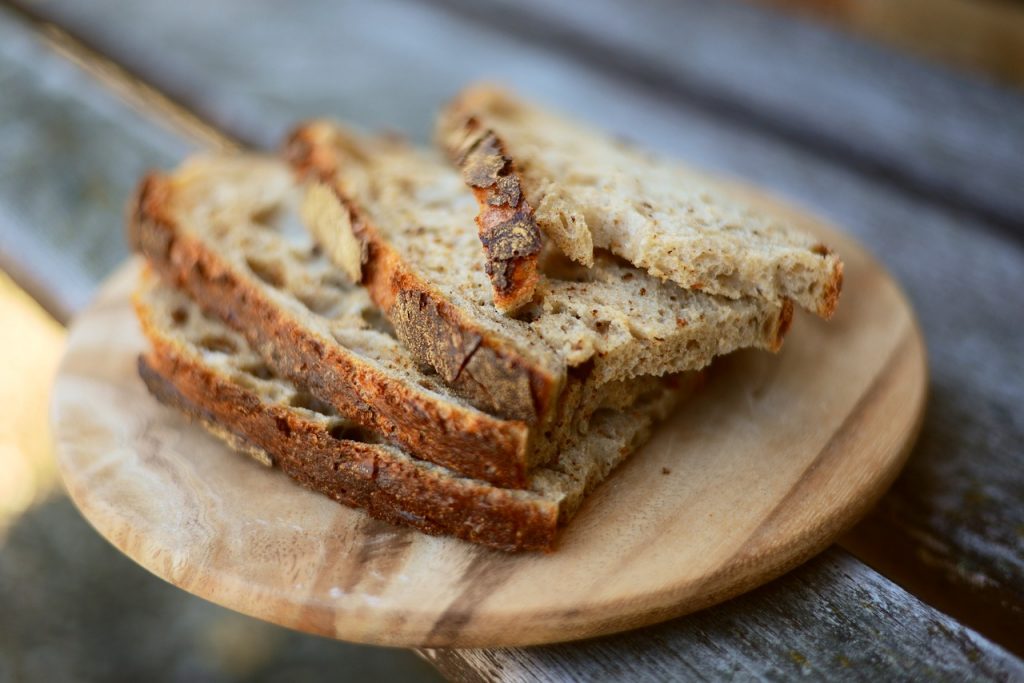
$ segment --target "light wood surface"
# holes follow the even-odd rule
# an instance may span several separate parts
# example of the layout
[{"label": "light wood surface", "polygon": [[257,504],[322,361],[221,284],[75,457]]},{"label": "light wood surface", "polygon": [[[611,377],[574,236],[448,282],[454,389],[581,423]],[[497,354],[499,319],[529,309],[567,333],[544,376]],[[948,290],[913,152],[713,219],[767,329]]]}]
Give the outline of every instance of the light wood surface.
[{"label": "light wood surface", "polygon": [[510,555],[390,527],[297,487],[284,476],[237,456],[151,399],[134,372],[135,357],[144,345],[127,300],[138,264],[123,267],[101,291],[97,301],[74,323],[54,393],[53,418],[59,465],[72,498],[95,527],[123,552],[168,581],[220,604],[288,626],[348,640],[396,645],[467,646],[521,645],[568,640],[638,627],[702,608],[764,583],[818,552],[866,511],[896,476],[920,423],[926,382],[924,348],[912,314],[901,292],[885,272],[850,240],[833,233],[824,238],[839,250],[847,264],[847,293],[830,324],[801,315],[779,356],[749,351],[722,361],[713,372],[708,388],[666,422],[649,445],[601,487],[567,529],[555,554]]}]

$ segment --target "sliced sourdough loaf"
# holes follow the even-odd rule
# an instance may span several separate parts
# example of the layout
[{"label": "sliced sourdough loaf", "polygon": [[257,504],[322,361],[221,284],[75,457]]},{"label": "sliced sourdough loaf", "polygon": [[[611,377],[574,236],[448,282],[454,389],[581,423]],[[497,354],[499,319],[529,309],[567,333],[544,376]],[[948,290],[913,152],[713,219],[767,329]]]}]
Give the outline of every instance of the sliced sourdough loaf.
[{"label": "sliced sourdough loaf", "polygon": [[832,316],[842,284],[842,262],[826,245],[775,218],[750,210],[719,185],[679,163],[663,160],[590,128],[541,109],[495,87],[477,86],[466,89],[440,113],[437,138],[480,199],[480,221],[495,211],[486,189],[506,188],[505,195],[515,199],[519,215],[533,215],[536,225],[569,257],[588,266],[593,263],[594,248],[605,248],[660,278],[671,280],[687,288],[732,297],[751,296],[776,301],[790,299],[825,318]]},{"label": "sliced sourdough loaf", "polygon": [[699,376],[692,374],[659,381],[630,406],[596,413],[589,434],[548,466],[535,471],[529,490],[508,489],[462,476],[446,468],[414,458],[343,416],[335,407],[315,397],[274,372],[239,333],[206,314],[183,293],[145,276],[135,299],[136,310],[152,349],[139,359],[139,372],[151,392],[161,401],[196,420],[235,449],[249,454],[265,464],[276,465],[298,482],[347,505],[362,508],[373,517],[433,534],[445,534],[508,551],[552,549],[558,528],[574,514],[587,494],[646,439],[653,425],[699,384]]},{"label": "sliced sourdough loaf", "polygon": [[152,173],[142,183],[132,205],[128,223],[129,241],[167,281],[184,289],[208,311],[243,333],[274,373],[302,385],[317,399],[330,404],[348,419],[427,459],[468,475],[505,486],[526,486],[537,448],[535,435],[523,421],[506,420],[484,413],[451,392],[436,374],[424,371],[395,338],[364,290],[345,281],[301,226],[294,207],[299,195],[289,168],[276,160],[253,156],[194,158],[171,175]]},{"label": "sliced sourdough loaf", "polygon": [[546,430],[572,394],[585,405],[611,383],[637,377],[700,369],[718,355],[743,347],[779,348],[792,314],[790,302],[745,298],[735,300],[684,290],[605,254],[598,255],[593,268],[566,268],[555,258],[537,259],[547,274],[537,286],[542,293],[511,319],[492,306],[491,285],[485,272],[485,257],[472,226],[477,204],[458,176],[440,156],[413,148],[392,137],[362,137],[329,122],[313,122],[296,130],[285,151],[298,172],[314,179],[307,194],[304,215],[312,232],[325,249],[354,278],[362,282],[393,325],[396,334],[416,358],[435,368],[443,380],[477,405],[506,417],[525,420]]}]

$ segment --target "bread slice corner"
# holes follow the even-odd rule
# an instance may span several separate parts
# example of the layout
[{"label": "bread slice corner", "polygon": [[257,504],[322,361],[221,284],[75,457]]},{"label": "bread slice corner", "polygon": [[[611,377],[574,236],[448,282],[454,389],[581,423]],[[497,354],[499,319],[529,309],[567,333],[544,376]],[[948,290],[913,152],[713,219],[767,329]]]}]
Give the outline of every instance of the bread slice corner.
[{"label": "bread slice corner", "polygon": [[686,288],[734,298],[748,296],[777,301],[789,299],[824,318],[833,316],[844,280],[842,261],[829,247],[781,219],[753,209],[735,197],[727,187],[675,161],[663,159],[589,127],[550,112],[490,84],[468,86],[440,114],[437,126],[442,144],[457,161],[457,150],[447,142],[469,127],[486,131],[507,162],[505,167],[525,202],[533,207],[536,225],[572,259],[589,266],[594,248],[604,248],[660,278],[676,282]]}]

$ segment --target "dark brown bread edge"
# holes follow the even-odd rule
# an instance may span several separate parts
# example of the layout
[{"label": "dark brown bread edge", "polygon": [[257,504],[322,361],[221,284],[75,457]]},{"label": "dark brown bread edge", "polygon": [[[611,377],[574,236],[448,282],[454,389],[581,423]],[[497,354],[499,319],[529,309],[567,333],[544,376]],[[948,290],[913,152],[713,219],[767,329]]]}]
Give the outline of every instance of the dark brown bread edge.
[{"label": "dark brown bread edge", "polygon": [[772,342],[768,348],[771,352],[778,352],[782,347],[786,335],[791,326],[794,313],[794,305],[791,299],[783,299],[774,332],[771,336]]},{"label": "dark brown bread edge", "polygon": [[[843,262],[836,256],[833,262],[832,275],[825,284],[818,299],[816,313],[821,317],[827,320],[833,316],[841,293],[844,275],[844,269]],[[823,258],[828,258],[834,256],[835,252],[825,245],[820,243],[812,246],[811,251]]]},{"label": "dark brown bread edge", "polygon": [[512,160],[493,131],[482,127],[474,116],[460,116],[444,121],[444,128],[440,130],[441,143],[451,160],[460,170],[465,182],[473,192],[479,206],[477,218],[478,232],[486,257],[486,271],[491,281],[497,309],[510,314],[532,300],[539,277],[538,262],[543,242],[542,234],[535,222],[533,209],[521,191],[519,177]]},{"label": "dark brown bread edge", "polygon": [[330,125],[316,122],[298,127],[287,140],[285,156],[300,176],[318,180],[330,188],[349,214],[353,231],[365,247],[366,258],[362,270],[362,283],[392,323],[399,339],[417,359],[434,367],[444,381],[477,406],[500,416],[542,425],[550,423],[565,384],[565,377],[539,365],[479,327],[432,286],[408,267],[399,254],[381,235],[358,204],[339,190],[334,178],[341,162],[325,130]]},{"label": "dark brown bread edge", "polygon": [[150,355],[140,357],[137,370],[151,393],[161,402],[198,421],[237,450],[261,450],[292,479],[343,504],[365,510],[371,517],[434,535],[449,535],[509,552],[524,550],[552,550],[558,530],[559,506],[552,501],[494,487],[481,482],[449,476],[397,460],[383,447],[335,436],[316,423],[304,420],[293,412],[261,403],[257,396],[158,345]]},{"label": "dark brown bread edge", "polygon": [[377,371],[373,366],[339,346],[324,343],[284,312],[201,241],[179,229],[169,205],[172,191],[168,176],[154,172],[143,180],[132,202],[128,223],[128,240],[133,249],[143,254],[165,281],[183,289],[206,310],[242,333],[276,373],[306,387],[314,396],[335,406],[347,418],[379,433],[423,459],[442,464],[465,475],[509,487],[521,488],[527,486],[531,432],[523,422],[505,420],[431,399],[427,394],[411,391],[407,385]]}]

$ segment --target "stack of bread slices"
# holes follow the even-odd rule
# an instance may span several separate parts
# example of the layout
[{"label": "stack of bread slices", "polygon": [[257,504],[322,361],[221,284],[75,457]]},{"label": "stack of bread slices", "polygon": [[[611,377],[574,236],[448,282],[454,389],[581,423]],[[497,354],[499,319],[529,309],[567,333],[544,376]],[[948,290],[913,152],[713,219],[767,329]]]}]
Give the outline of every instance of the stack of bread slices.
[{"label": "stack of bread slices", "polygon": [[143,180],[130,208],[128,238],[147,263],[134,302],[150,348],[139,359],[139,372],[153,396],[209,429],[233,448],[281,469],[298,482],[385,521],[511,551],[553,549],[558,533],[591,491],[646,440],[656,425],[698,389],[703,369],[717,356],[744,348],[779,350],[795,303],[826,318],[833,314],[841,284],[842,263],[828,248],[789,226],[746,208],[701,175],[552,114],[494,87],[468,88],[438,115],[437,150],[420,149],[390,135],[369,136],[323,120],[302,125],[287,139],[281,159],[251,154],[193,157],[172,173],[152,173]]}]

